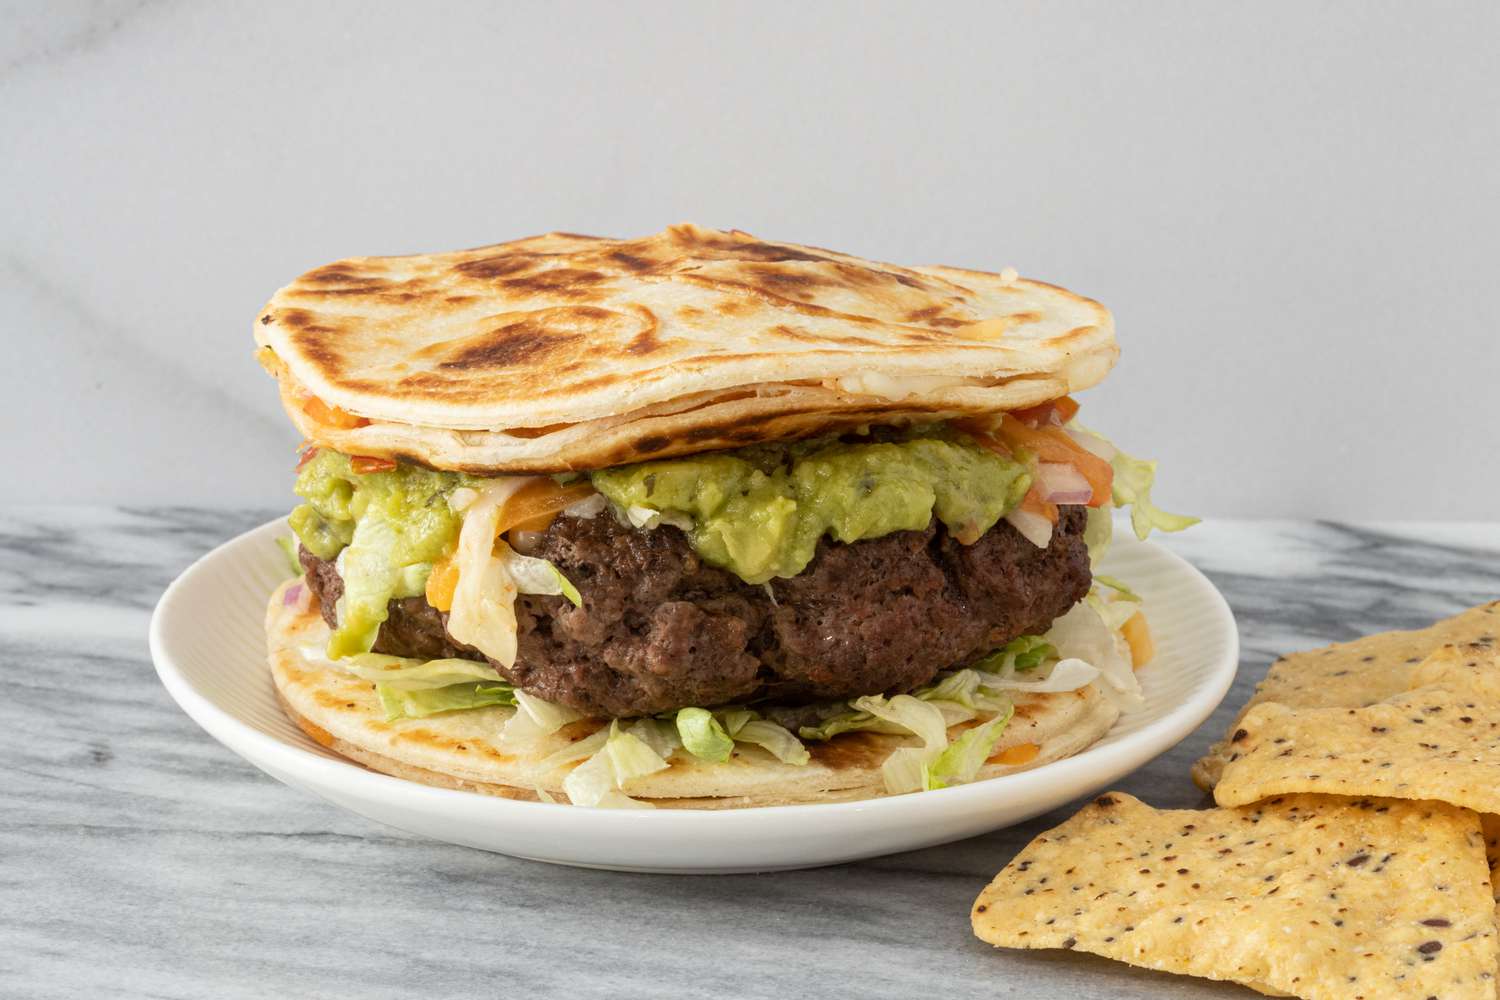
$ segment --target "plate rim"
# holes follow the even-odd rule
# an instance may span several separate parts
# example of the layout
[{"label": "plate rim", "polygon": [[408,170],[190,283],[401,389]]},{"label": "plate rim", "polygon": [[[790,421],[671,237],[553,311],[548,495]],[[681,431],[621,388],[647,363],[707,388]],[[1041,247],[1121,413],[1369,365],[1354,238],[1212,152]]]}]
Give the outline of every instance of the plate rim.
[{"label": "plate rim", "polygon": [[178,706],[211,737],[259,769],[269,772],[256,756],[261,754],[271,765],[295,774],[312,771],[319,786],[340,782],[367,790],[367,796],[394,803],[404,797],[410,805],[533,820],[586,821],[606,826],[619,824],[710,827],[795,816],[828,819],[885,811],[898,815],[916,800],[955,808],[980,804],[1005,791],[1044,792],[1040,785],[1069,783],[1082,787],[1097,784],[1096,762],[1108,757],[1140,757],[1128,770],[1105,781],[1117,780],[1180,743],[1210,716],[1226,696],[1238,672],[1240,648],[1238,623],[1227,601],[1210,579],[1182,556],[1154,542],[1127,536],[1115,543],[1147,548],[1193,578],[1214,610],[1227,645],[1203,683],[1161,717],[1105,747],[1098,741],[1079,753],[1029,770],[927,792],[842,802],[819,802],[712,809],[581,809],[570,804],[527,801],[434,786],[373,771],[348,759],[331,757],[286,742],[239,719],[196,688],[175,660],[166,634],[175,608],[214,564],[257,539],[284,527],[284,517],[277,517],[234,536],[205,553],[175,577],[153,607],[148,634],[149,649],[158,678]]}]

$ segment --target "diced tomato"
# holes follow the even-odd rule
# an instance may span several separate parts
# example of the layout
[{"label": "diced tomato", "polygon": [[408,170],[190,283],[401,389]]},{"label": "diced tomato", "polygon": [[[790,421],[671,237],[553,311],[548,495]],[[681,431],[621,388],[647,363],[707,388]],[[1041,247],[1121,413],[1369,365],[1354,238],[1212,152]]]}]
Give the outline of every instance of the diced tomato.
[{"label": "diced tomato", "polygon": [[351,429],[366,426],[370,421],[335,406],[331,406],[314,396],[308,394],[301,404],[304,411],[318,423],[343,429]]},{"label": "diced tomato", "polygon": [[1036,427],[1051,424],[1061,426],[1071,420],[1078,412],[1079,404],[1068,396],[1063,396],[1025,409],[1014,411],[1012,415],[1029,426]]},{"label": "diced tomato", "polygon": [[986,448],[1006,458],[1014,458],[1014,454],[1006,444],[992,433],[970,429],[970,433]]},{"label": "diced tomato", "polygon": [[1121,632],[1130,649],[1134,668],[1138,669],[1154,658],[1154,644],[1148,624],[1142,612],[1138,611],[1121,627]]},{"label": "diced tomato", "polygon": [[1024,496],[1019,506],[1023,510],[1043,516],[1054,526],[1058,523],[1059,515],[1058,506],[1054,503],[1042,500],[1041,495],[1037,487],[1033,486]]},{"label": "diced tomato", "polygon": [[380,457],[359,455],[351,457],[350,463],[352,471],[358,474],[368,474],[380,472],[392,471],[397,467],[397,463],[392,459]]},{"label": "diced tomato", "polygon": [[1072,439],[1061,426],[1048,425],[1032,428],[1007,413],[998,432],[998,437],[1014,451],[1029,450],[1041,461],[1066,463],[1078,470],[1090,484],[1093,493],[1087,506],[1099,507],[1110,500],[1113,475],[1113,470],[1109,463],[1088,451]]},{"label": "diced tomato", "polygon": [[434,563],[425,587],[425,595],[429,604],[440,611],[450,611],[459,577],[458,566],[452,558],[445,558]]},{"label": "diced tomato", "polygon": [[549,478],[541,477],[524,486],[509,498],[501,515],[502,530],[544,531],[561,511],[596,492],[591,483],[585,480],[560,487]]},{"label": "diced tomato", "polygon": [[295,467],[295,471],[301,472],[317,455],[320,450],[314,445],[305,442],[299,454],[299,459]]}]

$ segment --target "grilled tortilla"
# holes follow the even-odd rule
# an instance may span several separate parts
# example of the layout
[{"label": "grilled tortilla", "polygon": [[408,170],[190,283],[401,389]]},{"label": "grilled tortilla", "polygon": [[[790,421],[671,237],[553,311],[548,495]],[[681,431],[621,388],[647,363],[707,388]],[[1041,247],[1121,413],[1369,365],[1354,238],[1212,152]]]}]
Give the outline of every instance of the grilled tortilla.
[{"label": "grilled tortilla", "polygon": [[874,423],[890,424],[1022,408],[1092,386],[1104,377],[1117,356],[1112,319],[1104,306],[1055,286],[1014,277],[945,267],[900,267],[806,246],[763,242],[747,234],[680,225],[635,241],[552,234],[460,252],[401,257],[347,259],[309,272],[275,294],[254,325],[263,361],[278,379],[285,407],[305,438],[343,452],[418,461],[429,466],[477,473],[566,471],[801,437]]},{"label": "grilled tortilla", "polygon": [[[498,706],[388,722],[371,683],[308,657],[305,648],[322,649],[329,634],[316,606],[289,606],[282,600],[290,580],[270,596],[266,624],[273,680],[285,711],[313,740],[374,770],[423,783],[521,799],[551,796],[568,801],[561,784],[576,763],[548,770],[539,766],[544,757],[609,725],[609,720],[584,720],[570,724],[539,745],[519,751],[500,742],[500,728],[516,709]],[[729,761],[720,764],[703,761],[680,749],[669,758],[670,768],[629,782],[625,793],[664,808],[723,808],[866,799],[885,795],[881,764],[898,747],[920,745],[915,738],[853,731],[824,742],[807,742],[813,760],[803,767],[784,764],[757,747],[737,744]],[[1015,695],[1015,713],[975,781],[1013,773],[1076,754],[1103,737],[1119,714],[1093,685],[1071,693]]]}]

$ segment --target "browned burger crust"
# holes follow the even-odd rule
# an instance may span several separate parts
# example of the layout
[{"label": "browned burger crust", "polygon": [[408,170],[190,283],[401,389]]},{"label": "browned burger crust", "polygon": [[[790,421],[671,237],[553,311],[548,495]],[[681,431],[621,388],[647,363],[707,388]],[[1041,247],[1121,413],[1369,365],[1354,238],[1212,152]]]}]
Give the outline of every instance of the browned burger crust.
[{"label": "browned burger crust", "polygon": [[[584,606],[575,608],[561,597],[522,595],[516,603],[520,639],[516,664],[499,670],[526,691],[598,716],[633,716],[764,698],[782,702],[847,699],[870,693],[907,691],[1020,635],[1040,632],[1086,594],[1091,582],[1083,507],[1064,507],[1049,547],[1038,549],[1002,520],[971,546],[960,545],[940,524],[849,544],[824,539],[804,573],[763,586],[746,584],[731,573],[703,564],[680,531],[671,527],[643,530],[621,525],[606,513],[593,518],[559,517],[527,552],[551,560],[579,588]],[[380,653],[426,658],[483,656],[448,637],[445,616],[419,597],[392,601],[374,648]],[[343,586],[335,567],[303,549],[299,556],[330,625]]]}]

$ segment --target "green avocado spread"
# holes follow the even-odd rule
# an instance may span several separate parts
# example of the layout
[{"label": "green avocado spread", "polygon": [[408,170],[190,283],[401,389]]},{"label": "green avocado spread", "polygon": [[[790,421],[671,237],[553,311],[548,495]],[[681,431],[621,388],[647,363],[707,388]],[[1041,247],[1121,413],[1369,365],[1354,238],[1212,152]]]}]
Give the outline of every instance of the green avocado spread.
[{"label": "green avocado spread", "polygon": [[[1031,482],[1024,465],[981,447],[963,434],[930,427],[886,440],[820,439],[648,462],[592,472],[592,484],[615,506],[617,514],[639,525],[661,521],[680,526],[701,558],[754,584],[797,575],[807,566],[824,535],[845,543],[926,527],[936,516],[960,542],[973,542],[1020,502]],[[455,487],[481,482],[460,474],[434,471],[403,463],[390,471],[356,474],[346,455],[324,448],[301,469],[294,489],[306,501],[291,513],[289,524],[307,550],[325,560],[336,559],[345,586],[328,652],[334,658],[368,651],[386,617],[389,600],[422,594],[433,562],[454,550],[462,520],[447,501]]]},{"label": "green avocado spread", "polygon": [[345,589],[337,607],[338,625],[329,642],[328,655],[337,657],[370,651],[392,598],[421,595],[433,562],[454,548],[462,519],[449,507],[448,496],[464,479],[459,474],[434,471],[403,463],[390,472],[353,473],[348,456],[324,448],[300,470],[294,490],[307,501],[292,512],[288,524],[310,552],[325,560],[337,558]]},{"label": "green avocado spread", "polygon": [[682,526],[697,553],[709,564],[725,568],[751,584],[796,575],[807,566],[824,534],[845,543],[926,527],[935,515],[960,541],[973,542],[1020,502],[1031,482],[1025,467],[955,433],[931,430],[898,440],[851,442],[827,439],[654,461],[593,472],[592,484],[614,504],[628,513],[654,512]]}]

